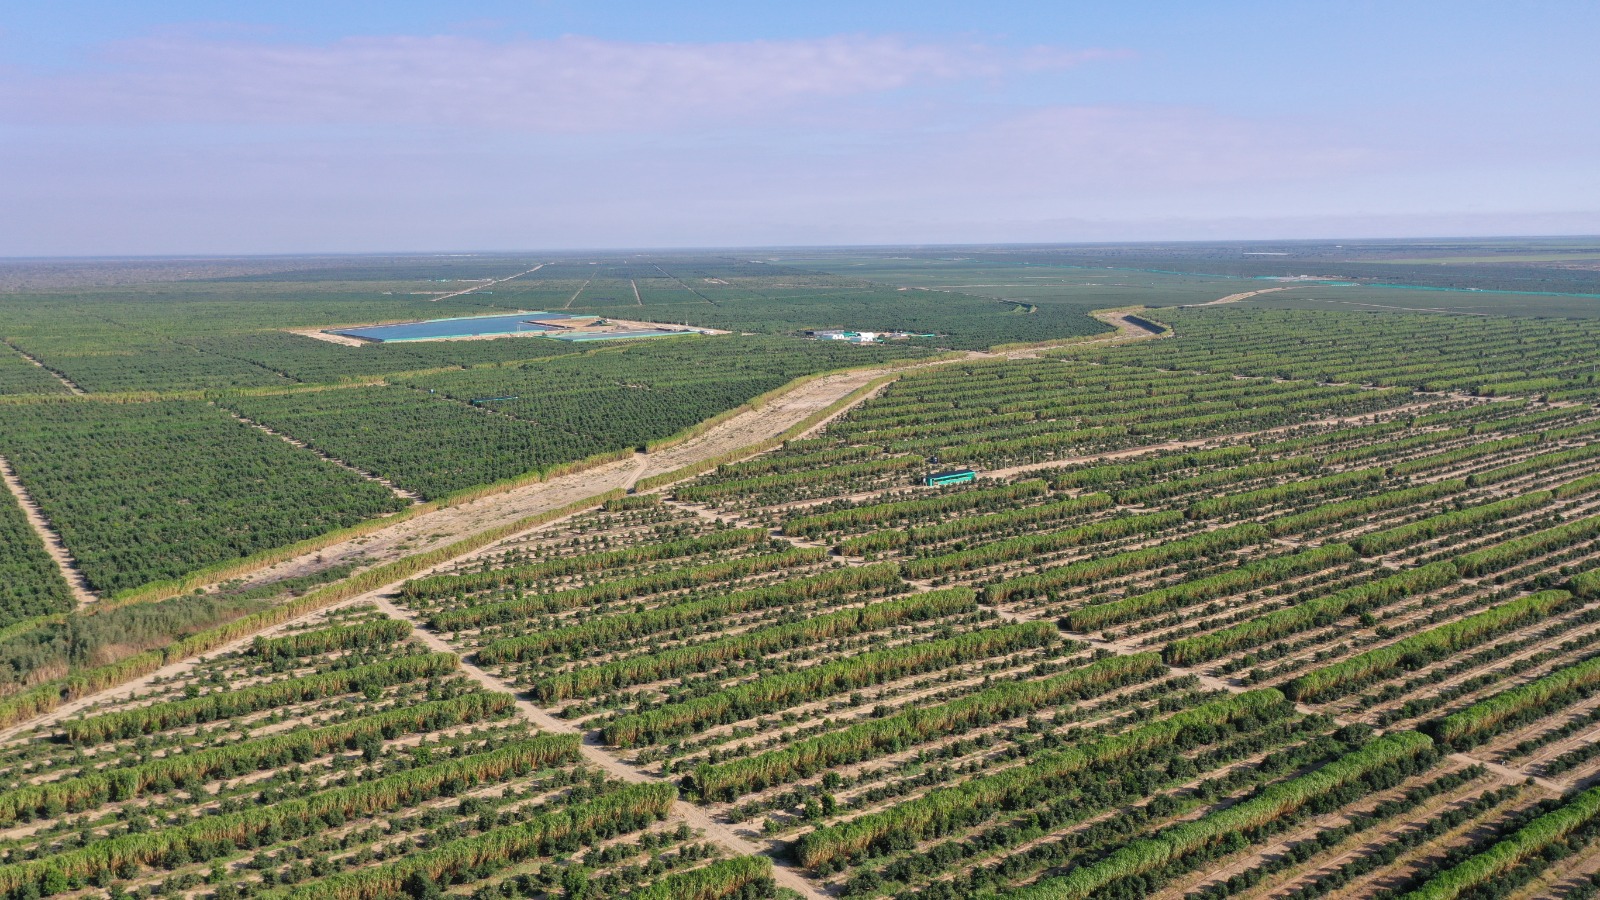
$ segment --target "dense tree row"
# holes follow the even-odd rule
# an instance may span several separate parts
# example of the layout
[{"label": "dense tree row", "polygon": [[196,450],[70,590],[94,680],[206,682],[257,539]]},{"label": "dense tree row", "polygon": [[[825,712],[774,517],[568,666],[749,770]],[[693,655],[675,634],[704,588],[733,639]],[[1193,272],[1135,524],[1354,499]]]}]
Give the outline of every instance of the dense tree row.
[{"label": "dense tree row", "polygon": [[687,567],[660,573],[602,582],[584,587],[444,610],[429,617],[429,626],[444,631],[457,631],[486,624],[518,621],[542,613],[584,607],[671,590],[697,587],[740,579],[749,576],[805,566],[822,561],[828,555],[821,548],[796,547],[774,553],[742,557],[727,561]]},{"label": "dense tree row", "polygon": [[0,890],[13,891],[57,877],[91,879],[125,873],[130,867],[160,866],[173,859],[204,860],[215,855],[254,847],[262,835],[291,823],[318,822],[332,828],[348,820],[398,810],[432,798],[447,790],[453,792],[577,760],[579,740],[576,735],[541,735],[480,754],[453,759],[358,784],[250,810],[210,816],[177,828],[129,834],[45,859],[0,866]]},{"label": "dense tree row", "polygon": [[1592,516],[1572,521],[1538,532],[1495,544],[1458,556],[1454,562],[1462,575],[1468,577],[1504,569],[1524,560],[1572,545],[1600,535],[1600,516]]},{"label": "dense tree row", "polygon": [[36,616],[65,612],[73,607],[73,597],[63,574],[41,539],[31,526],[15,497],[8,491],[0,493],[0,627]]},{"label": "dense tree row", "polygon": [[1468,486],[1462,479],[1447,479],[1439,481],[1321,505],[1305,512],[1273,518],[1267,525],[1274,535],[1294,534],[1336,523],[1348,523],[1355,519],[1378,512],[1409,507],[1460,492]]},{"label": "dense tree row", "polygon": [[50,371],[31,362],[7,344],[0,342],[0,395],[26,394],[31,395],[57,395],[70,393],[70,389]]},{"label": "dense tree row", "polygon": [[1190,665],[1218,658],[1242,648],[1254,647],[1294,633],[1331,624],[1341,617],[1368,611],[1399,599],[1444,587],[1456,581],[1457,573],[1452,563],[1440,561],[1354,586],[1323,596],[1297,603],[1213,632],[1174,640],[1163,649],[1164,658],[1171,665]]},{"label": "dense tree row", "polygon": [[240,394],[223,398],[225,406],[241,415],[366,472],[374,473],[428,501],[468,488],[513,478],[610,449],[567,432],[442,399],[402,386],[366,385],[342,389],[262,395]]},{"label": "dense tree row", "polygon": [[1284,691],[1295,700],[1318,701],[1342,694],[1395,670],[1420,668],[1448,653],[1469,647],[1542,618],[1569,604],[1574,595],[1564,590],[1546,590],[1520,598],[1470,616],[1432,628],[1396,642],[1312,671],[1288,683]]},{"label": "dense tree row", "polygon": [[337,625],[299,632],[276,638],[257,637],[252,643],[251,652],[265,660],[310,656],[336,650],[375,648],[395,643],[410,637],[413,632],[412,626],[404,621],[385,618],[378,618],[347,625]]},{"label": "dense tree row", "polygon": [[1183,515],[1175,511],[1168,511],[1124,516],[1060,531],[1011,538],[978,545],[970,549],[911,559],[901,565],[907,578],[925,578],[977,568],[1134,535],[1149,535],[1182,523]]},{"label": "dense tree row", "polygon": [[293,761],[299,753],[319,754],[336,748],[353,747],[367,739],[391,737],[410,732],[430,732],[450,725],[478,721],[507,714],[515,704],[510,695],[478,693],[386,711],[344,723],[262,737],[208,750],[158,758],[134,766],[106,770],[0,793],[0,823],[50,814],[59,809],[74,810],[141,796],[150,791],[171,790],[179,783],[275,767]]},{"label": "dense tree row", "polygon": [[574,670],[538,681],[533,688],[534,694],[544,701],[559,701],[625,686],[645,683],[699,669],[713,662],[741,658],[756,658],[781,648],[802,645],[843,635],[868,632],[899,623],[932,619],[976,609],[971,589],[953,588],[831,613],[645,655]]},{"label": "dense tree row", "polygon": [[1277,583],[1300,575],[1318,571],[1354,559],[1357,554],[1346,544],[1330,544],[1289,555],[1270,557],[1246,563],[1236,568],[1114,601],[1090,605],[1071,611],[1064,620],[1064,626],[1070,631],[1089,632],[1156,613],[1180,608],[1209,599],[1247,590],[1260,585]]},{"label": "dense tree row", "polygon": [[[761,678],[709,695],[625,716],[608,723],[601,731],[603,739],[612,746],[628,747],[698,730],[712,725],[778,710],[807,700],[881,682],[903,676],[1024,649],[1043,646],[1057,638],[1056,629],[1045,623],[1016,623],[969,632],[951,638],[893,647],[788,673]],[[882,624],[890,624],[894,619],[884,615]],[[880,604],[873,609],[880,609],[891,604]]]},{"label": "dense tree row", "polygon": [[1549,502],[1552,496],[1551,492],[1537,491],[1510,498],[1449,511],[1380,531],[1370,532],[1357,537],[1352,544],[1362,556],[1378,556],[1440,536],[1464,530],[1486,523],[1498,523],[1525,511],[1539,507]]},{"label": "dense tree row", "polygon": [[78,744],[92,744],[166,730],[183,725],[214,721],[304,701],[442,675],[455,671],[460,661],[453,653],[429,653],[400,656],[366,665],[343,668],[259,684],[233,690],[220,690],[200,697],[160,703],[64,722],[63,727],[69,739]]},{"label": "dense tree row", "polygon": [[430,576],[408,581],[402,590],[404,596],[414,598],[440,597],[490,588],[531,584],[541,579],[603,571],[617,567],[752,546],[764,541],[768,535],[760,528],[723,530],[692,538],[554,558],[532,563],[484,571]]},{"label": "dense tree row", "polygon": [[1592,657],[1575,665],[1562,668],[1542,678],[1496,694],[1431,724],[1429,733],[1444,746],[1458,749],[1473,746],[1513,725],[1539,718],[1566,707],[1575,700],[1588,696],[1600,685],[1600,657]]},{"label": "dense tree row", "polygon": [[1536,455],[1512,464],[1472,474],[1467,480],[1469,485],[1476,487],[1496,484],[1531,474],[1542,473],[1570,463],[1591,459],[1600,456],[1600,442],[1571,449]]},{"label": "dense tree row", "polygon": [[1045,482],[1038,479],[1029,479],[991,488],[977,488],[946,493],[924,498],[858,506],[799,516],[785,520],[783,531],[790,536],[811,537],[835,531],[852,530],[898,520],[916,520],[944,513],[975,509],[1041,495],[1047,490]]},{"label": "dense tree row", "polygon": [[758,900],[776,895],[776,886],[772,878],[772,861],[764,856],[740,856],[714,862],[704,867],[670,875],[657,882],[629,894],[630,900],[721,900],[728,897],[737,900]]},{"label": "dense tree row", "polygon": [[1027,900],[1082,900],[1112,883],[1159,870],[1207,846],[1219,844],[1236,835],[1247,834],[1289,819],[1295,812],[1350,785],[1367,786],[1370,779],[1380,785],[1392,783],[1396,774],[1432,764],[1432,744],[1426,736],[1411,731],[1378,738],[1363,748],[1313,772],[1269,787],[1244,801],[1166,830],[1153,837],[1132,842],[1092,865],[1080,867],[1061,877],[1048,879],[1012,895]]},{"label": "dense tree row", "polygon": [[578,624],[495,641],[477,650],[476,658],[487,665],[515,661],[548,653],[567,652],[584,647],[602,646],[695,623],[710,622],[732,614],[761,609],[782,608],[817,599],[842,597],[851,592],[892,588],[902,584],[895,566],[881,565],[836,569],[813,576],[642,611],[598,617]]},{"label": "dense tree row", "polygon": [[1600,788],[1592,788],[1569,798],[1558,808],[1539,817],[1481,852],[1434,876],[1415,890],[1405,895],[1403,900],[1451,900],[1468,894],[1475,888],[1486,885],[1502,874],[1531,860],[1537,860],[1540,853],[1576,831],[1589,825],[1600,812]]},{"label": "dense tree row", "polygon": [[479,877],[530,859],[557,855],[560,847],[576,843],[588,844],[633,831],[667,816],[677,791],[666,784],[635,784],[596,799],[552,811],[522,823],[510,825],[413,853],[393,862],[329,876],[287,893],[290,900],[384,900],[409,893],[405,888],[416,876],[425,874],[430,882],[448,881],[459,874]]},{"label": "dense tree row", "polygon": [[1477,390],[1485,396],[1576,391],[1592,385],[1592,349],[1599,338],[1593,324],[1578,320],[1557,320],[1267,309],[1218,308],[1201,310],[1161,310],[1157,316],[1174,327],[1177,337],[1124,348],[1079,351],[1081,355],[1176,369],[1249,374],[1332,382],[1402,385],[1428,390]]},{"label": "dense tree row", "polygon": [[1374,468],[1339,473],[1300,481],[1294,481],[1250,491],[1213,497],[1195,502],[1188,507],[1186,514],[1193,519],[1207,519],[1245,512],[1254,512],[1267,507],[1307,497],[1343,492],[1379,482],[1385,477],[1385,470]]},{"label": "dense tree row", "polygon": [[1174,562],[1186,561],[1255,544],[1265,543],[1269,538],[1267,530],[1257,523],[1249,522],[1192,535],[1146,548],[1077,561],[1029,575],[1018,576],[986,587],[984,595],[988,602],[1003,602],[1014,599],[1041,596],[1062,588],[1089,583]]},{"label": "dense tree row", "polygon": [[1266,715],[1284,715],[1284,696],[1273,689],[1235,695],[1117,735],[1076,747],[1033,757],[1027,765],[970,780],[837,825],[816,829],[802,836],[795,846],[797,858],[806,866],[816,868],[866,852],[889,835],[916,840],[925,835],[943,833],[947,819],[957,816],[970,820],[974,812],[991,816],[1008,808],[1009,800],[1039,785],[1064,778],[1088,768],[1122,759],[1157,746],[1176,744],[1195,733],[1208,734],[1227,724]]},{"label": "dense tree row", "polygon": [[782,472],[729,481],[708,481],[676,488],[675,495],[677,499],[693,502],[713,501],[743,494],[760,492],[794,485],[814,485],[832,482],[845,482],[864,477],[879,476],[896,473],[926,465],[924,459],[912,456],[899,456],[882,459],[793,472]]},{"label": "dense tree row", "polygon": [[1246,461],[1257,453],[1256,449],[1249,446],[1236,446],[1196,452],[1155,456],[1130,462],[1095,465],[1068,471],[1053,477],[1051,487],[1057,490],[1091,487],[1102,487],[1120,483],[1141,482],[1151,477],[1177,471],[1214,465],[1227,465]]},{"label": "dense tree row", "polygon": [[867,721],[756,756],[698,768],[691,778],[694,789],[704,796],[725,800],[834,767],[905,749],[939,735],[956,733],[1040,710],[1068,699],[1085,698],[1160,674],[1164,669],[1156,653],[1109,657],[1064,673],[1034,681],[1009,682],[936,706],[910,708],[894,716]]},{"label": "dense tree row", "polygon": [[1072,519],[1092,512],[1109,508],[1113,502],[1109,495],[1096,493],[988,514],[955,519],[937,524],[900,530],[886,530],[870,533],[842,541],[835,549],[844,556],[857,556],[909,545],[940,543],[986,532],[1015,530],[1023,527]]}]

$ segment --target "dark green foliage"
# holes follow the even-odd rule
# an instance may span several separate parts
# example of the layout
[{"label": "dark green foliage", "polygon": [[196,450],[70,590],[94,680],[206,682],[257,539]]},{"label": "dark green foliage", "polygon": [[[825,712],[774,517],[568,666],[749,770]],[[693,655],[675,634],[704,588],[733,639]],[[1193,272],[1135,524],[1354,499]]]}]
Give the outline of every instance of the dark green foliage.
[{"label": "dark green foliage", "polygon": [[49,554],[40,538],[30,525],[15,498],[7,491],[0,494],[0,626],[38,615],[67,611],[72,607],[72,597],[67,584],[54,560]]},{"label": "dark green foliage", "polygon": [[79,401],[53,404],[46,409],[30,406],[0,406],[0,448],[76,558],[90,584],[100,591],[113,592],[316,536],[397,509],[404,505],[388,489],[319,459],[203,403],[190,401],[120,404]]}]

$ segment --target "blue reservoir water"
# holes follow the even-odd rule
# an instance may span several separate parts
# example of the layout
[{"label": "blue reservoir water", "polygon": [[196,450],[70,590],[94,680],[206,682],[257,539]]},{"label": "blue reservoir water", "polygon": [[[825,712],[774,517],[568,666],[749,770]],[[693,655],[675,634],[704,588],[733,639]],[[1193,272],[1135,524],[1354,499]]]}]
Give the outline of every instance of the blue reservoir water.
[{"label": "blue reservoir water", "polygon": [[525,312],[516,314],[462,317],[387,325],[367,326],[334,330],[331,333],[382,342],[387,342],[548,332],[554,330],[531,320],[552,320],[572,318],[569,314],[544,312]]}]

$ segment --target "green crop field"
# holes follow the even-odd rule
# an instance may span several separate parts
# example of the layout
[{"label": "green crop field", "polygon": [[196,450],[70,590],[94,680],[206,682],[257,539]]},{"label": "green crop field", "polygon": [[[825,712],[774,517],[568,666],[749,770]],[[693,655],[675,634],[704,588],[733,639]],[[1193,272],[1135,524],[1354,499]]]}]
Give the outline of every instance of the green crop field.
[{"label": "green crop field", "polygon": [[[406,585],[398,599],[474,663],[640,766],[676,779],[695,803],[766,838],[778,859],[793,859],[821,886],[845,897],[1118,896],[1120,891],[1220,898],[1267,884],[1307,897],[1378,883],[1427,891],[1547,817],[1575,818],[1570,834],[1594,835],[1587,799],[1561,796],[1593,764],[1578,735],[1600,688],[1589,661],[1600,645],[1600,520],[1591,504],[1600,488],[1599,419],[1589,406],[1154,368],[1153,354],[1185,352],[1183,337],[1097,351],[1091,364],[1070,357],[951,364],[908,375],[818,435],[674,488],[665,500],[579,517],[562,530],[505,544],[490,566],[475,561]],[[931,457],[981,470],[972,487],[920,488]],[[1438,836],[1471,829],[1473,840],[1433,850]],[[1524,880],[1565,857],[1506,869]],[[750,527],[738,551],[717,551]],[[1294,854],[1262,852],[1287,839]]]},{"label": "green crop field", "polygon": [[362,607],[347,607],[267,642],[214,658],[179,677],[158,680],[140,693],[137,707],[94,705],[57,727],[0,744],[0,818],[10,824],[0,882],[7,895],[115,894],[322,898],[403,896],[454,885],[495,897],[571,893],[579,883],[596,895],[739,897],[771,894],[771,865],[764,859],[728,855],[670,816],[677,790],[668,783],[625,783],[583,763],[577,735],[541,733],[513,715],[514,697],[485,689],[463,674],[454,655],[428,652],[410,640],[411,626]]},{"label": "green crop field", "polygon": [[[1590,897],[1600,890],[1600,348],[1583,241],[1168,246],[310,260],[267,271],[0,295],[0,456],[15,474],[0,511],[0,882],[6,898],[756,900],[1017,900]],[[729,333],[574,344],[534,337],[347,346],[296,333],[346,325],[538,309],[696,325]],[[805,337],[826,327],[933,334],[863,347]],[[928,475],[971,469],[971,482],[935,488]]]},{"label": "green crop field", "polygon": [[94,588],[113,592],[312,536],[399,509],[402,504],[390,491],[233,419],[225,411],[199,401],[172,401],[123,404],[62,401],[46,408],[28,405],[0,405],[0,448],[76,558]]}]

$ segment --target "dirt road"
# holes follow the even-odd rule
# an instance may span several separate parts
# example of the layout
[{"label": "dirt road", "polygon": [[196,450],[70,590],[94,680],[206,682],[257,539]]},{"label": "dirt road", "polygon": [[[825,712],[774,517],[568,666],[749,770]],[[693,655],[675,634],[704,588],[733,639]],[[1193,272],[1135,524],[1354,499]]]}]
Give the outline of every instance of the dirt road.
[{"label": "dirt road", "polygon": [[246,584],[257,585],[313,573],[344,563],[357,563],[364,567],[453,543],[460,538],[617,489],[628,489],[641,478],[674,471],[696,462],[765,442],[880,376],[894,370],[883,368],[831,375],[809,382],[758,409],[744,412],[681,444],[465,503],[428,512],[394,526],[268,567],[248,577]]},{"label": "dirt road", "polygon": [[1317,282],[1309,282],[1301,284],[1287,285],[1232,294],[1218,299],[1197,304],[1188,304],[1183,308],[1204,307],[1235,303],[1258,295],[1308,286]]},{"label": "dirt road", "polygon": [[0,456],[0,477],[21,508],[30,526],[43,542],[45,547],[65,578],[74,598],[80,606],[98,601],[98,597],[91,589],[74,559],[59,535],[44,518],[39,507],[17,477],[9,461]]},{"label": "dirt road", "polygon": [[461,296],[485,289],[496,285],[537,271],[547,265],[542,263],[528,270],[524,271],[499,279],[488,280],[463,290],[430,297],[430,301],[435,302]]}]

